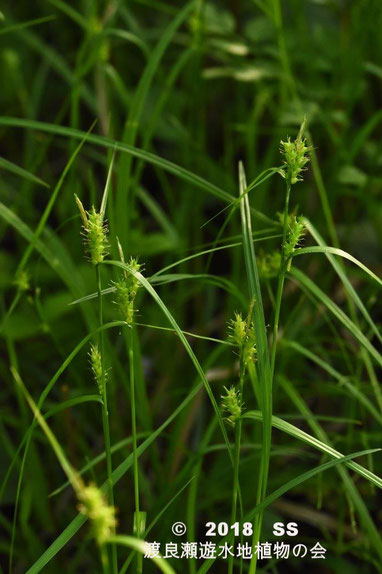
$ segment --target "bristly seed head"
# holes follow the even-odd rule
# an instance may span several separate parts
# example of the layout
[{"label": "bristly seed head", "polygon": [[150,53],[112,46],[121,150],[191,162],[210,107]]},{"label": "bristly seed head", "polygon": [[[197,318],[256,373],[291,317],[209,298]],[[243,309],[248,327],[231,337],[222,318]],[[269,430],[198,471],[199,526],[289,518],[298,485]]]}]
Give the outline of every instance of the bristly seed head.
[{"label": "bristly seed head", "polygon": [[[134,304],[138,289],[140,288],[140,284],[134,273],[142,271],[142,264],[140,264],[136,258],[131,257],[127,264],[133,269],[133,273],[130,273],[124,270],[120,280],[117,282],[112,282],[116,290],[116,303],[119,309],[119,311],[123,319],[130,325],[133,323],[134,315],[135,311]],[[117,239],[120,258],[122,263],[125,263],[124,253],[121,245],[118,239]]]},{"label": "bristly seed head", "polygon": [[235,313],[234,318],[230,320],[228,324],[229,332],[229,339],[239,348],[240,354],[245,364],[256,359],[257,354],[256,347],[256,338],[254,326],[252,322],[246,321],[243,319],[241,313]]},{"label": "bristly seed head", "polygon": [[229,415],[225,420],[232,426],[234,427],[237,420],[241,417],[243,404],[240,395],[240,391],[236,390],[234,386],[231,386],[230,389],[224,388],[226,394],[221,396],[222,400],[222,407]]},{"label": "bristly seed head", "polygon": [[90,485],[84,486],[78,496],[80,503],[78,508],[79,512],[89,518],[91,522],[92,534],[99,545],[104,544],[107,539],[112,535],[116,526],[115,508],[113,506],[109,506],[102,492],[96,485],[91,483]]},{"label": "bristly seed head", "polygon": [[293,218],[289,225],[289,230],[286,241],[284,247],[284,255],[285,259],[291,258],[296,249],[300,243],[305,231],[305,225],[304,218],[301,216],[293,217]]},{"label": "bristly seed head", "polygon": [[97,212],[93,205],[89,213],[86,211],[77,195],[74,196],[81,215],[83,223],[83,233],[87,252],[93,265],[97,265],[103,262],[104,258],[107,256],[109,244],[107,239],[108,229],[107,225],[103,218],[103,214]]},{"label": "bristly seed head", "polygon": [[90,359],[90,363],[94,378],[98,388],[101,397],[103,397],[104,391],[104,386],[106,383],[107,373],[103,371],[101,354],[97,345],[95,344],[91,344],[89,355]]},{"label": "bristly seed head", "polygon": [[281,175],[294,184],[304,179],[299,175],[306,170],[306,165],[309,161],[308,153],[312,151],[311,147],[307,145],[306,139],[303,137],[306,124],[306,119],[305,117],[296,140],[292,142],[288,136],[286,143],[283,141],[280,142],[281,146],[280,152],[284,155],[284,160],[283,167],[280,171]]}]

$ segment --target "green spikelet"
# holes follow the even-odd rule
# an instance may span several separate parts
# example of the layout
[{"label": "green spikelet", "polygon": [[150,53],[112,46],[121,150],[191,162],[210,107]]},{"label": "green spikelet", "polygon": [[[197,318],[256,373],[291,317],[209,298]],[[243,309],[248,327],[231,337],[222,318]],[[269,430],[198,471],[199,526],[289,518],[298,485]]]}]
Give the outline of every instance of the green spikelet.
[{"label": "green spikelet", "polygon": [[89,518],[91,522],[92,535],[100,546],[113,534],[116,525],[115,508],[108,505],[104,496],[100,489],[96,485],[92,483],[82,488],[78,496],[80,503],[78,507],[79,512]]},{"label": "green spikelet", "polygon": [[104,391],[104,384],[106,384],[106,373],[103,373],[102,363],[102,359],[101,354],[97,345],[93,344],[92,343],[89,354],[91,369],[101,397],[103,397]]},{"label": "green spikelet", "polygon": [[79,198],[75,194],[75,199],[83,221],[83,233],[86,250],[93,265],[97,265],[103,262],[108,253],[108,249],[109,245],[107,237],[108,232],[108,228],[103,218],[103,213],[97,212],[93,205],[89,213],[85,210]]},{"label": "green spikelet", "polygon": [[243,404],[241,400],[240,393],[233,385],[228,390],[225,386],[224,389],[226,391],[225,395],[222,395],[222,407],[224,411],[228,413],[229,416],[225,419],[230,425],[234,427],[237,420],[241,417]]},{"label": "green spikelet", "polygon": [[[286,260],[290,259],[298,246],[303,236],[305,231],[305,227],[304,218],[300,216],[294,217],[289,226],[289,230],[286,241],[284,245],[284,256]],[[289,264],[288,270],[290,266]]]},{"label": "green spikelet", "polygon": [[[133,322],[135,310],[134,304],[137,293],[140,287],[140,283],[133,273],[129,273],[124,271],[121,278],[118,282],[112,282],[116,290],[116,302],[121,316],[130,326]],[[134,272],[140,272],[142,266],[137,259],[131,257],[127,264],[133,269]],[[123,251],[119,241],[117,238],[119,252],[121,261],[125,263]]]},{"label": "green spikelet", "polygon": [[234,318],[228,323],[229,333],[229,339],[237,346],[245,364],[256,359],[257,352],[256,351],[256,337],[253,323],[243,320],[241,313],[235,313]]},{"label": "green spikelet", "polygon": [[306,139],[303,137],[306,124],[306,119],[304,119],[297,137],[295,141],[292,142],[288,136],[286,143],[285,141],[280,141],[281,147],[280,151],[284,157],[283,169],[280,172],[282,176],[289,180],[292,185],[303,180],[300,173],[306,170],[306,165],[309,161],[308,153],[313,149],[309,146],[307,146]]}]

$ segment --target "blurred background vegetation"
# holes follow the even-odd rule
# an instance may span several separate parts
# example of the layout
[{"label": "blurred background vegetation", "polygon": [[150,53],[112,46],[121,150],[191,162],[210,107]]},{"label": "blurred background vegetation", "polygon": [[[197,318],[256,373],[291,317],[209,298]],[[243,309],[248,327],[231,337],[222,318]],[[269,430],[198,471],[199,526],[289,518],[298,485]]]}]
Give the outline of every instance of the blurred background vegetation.
[{"label": "blurred background vegetation", "polygon": [[[87,132],[96,118],[92,133],[144,149],[189,170],[236,197],[238,160],[243,160],[249,182],[266,168],[281,165],[280,139],[295,136],[306,113],[315,153],[303,182],[294,187],[291,204],[312,221],[329,245],[342,247],[377,273],[380,269],[382,152],[381,146],[382,6],[378,0],[241,0],[187,3],[171,0],[104,1],[22,0],[1,2],[0,43],[0,115],[28,120],[24,126],[0,120],[0,201],[33,230],[79,140],[58,134],[59,125]],[[94,272],[84,258],[74,192],[87,206],[100,204],[112,149],[86,143],[68,172],[40,239],[56,259],[51,266],[35,250],[27,263],[21,292],[15,284],[15,273],[27,245],[19,229],[3,217],[0,221],[0,255],[3,322],[0,337],[1,416],[0,473],[3,477],[31,420],[31,414],[13,382],[8,365],[17,365],[31,394],[37,398],[70,351],[97,324],[94,300],[74,307],[67,304],[96,290]],[[335,448],[346,453],[380,445],[380,426],[336,378],[290,347],[287,342],[297,343],[318,355],[374,402],[370,373],[352,336],[292,278],[286,285],[281,318],[284,345],[280,347],[274,393],[274,412],[307,430],[306,416],[284,390],[290,380],[304,403],[317,417]],[[213,246],[228,211],[202,226],[226,205],[219,197],[154,163],[117,152],[108,215],[111,238],[120,237],[127,255],[138,255],[148,276],[173,262]],[[200,478],[196,490],[185,489],[165,513],[149,537],[164,542],[171,539],[170,525],[176,520],[194,519],[196,537],[203,535],[205,522],[229,519],[232,477],[218,430],[211,437],[212,453],[201,443],[214,413],[205,394],[200,393],[141,458],[142,506],[153,519],[200,466]],[[272,506],[265,515],[263,540],[268,539],[273,521],[297,519],[301,526],[301,541],[320,541],[329,548],[327,562],[308,566],[312,572],[374,573],[380,569],[353,505],[335,470],[301,485]],[[235,310],[248,311],[248,292],[242,248],[238,246],[184,262],[175,270],[189,277],[157,288],[184,331],[226,340],[227,323]],[[25,572],[75,515],[75,502],[69,488],[53,499],[47,495],[63,483],[64,475],[42,434],[36,429],[20,492],[13,572]],[[146,437],[168,417],[198,381],[184,349],[172,334],[138,327],[138,431]],[[73,465],[80,468],[104,449],[98,405],[81,405],[58,414],[49,421]],[[127,361],[122,337],[115,332],[107,334],[106,362],[110,372],[112,445],[130,435],[129,396],[126,380]],[[260,257],[280,246],[278,216],[284,205],[284,180],[276,175],[252,192],[253,229],[260,237],[273,237],[256,245]],[[269,491],[320,462],[318,454],[274,430]],[[233,351],[200,339],[191,344],[208,374],[216,397],[238,376]],[[83,528],[43,572],[98,572],[98,558]],[[82,350],[47,398],[46,409],[72,397],[94,393],[86,349]],[[341,309],[348,310],[343,287],[324,255],[311,255],[295,262]],[[259,451],[251,425],[245,431],[240,473],[245,508],[253,506]],[[0,530],[1,559],[6,573],[21,457],[3,494]],[[132,532],[132,473],[128,473],[115,489],[121,532]],[[345,263],[354,287],[375,320],[378,301],[375,286],[360,270]],[[140,294],[138,322],[168,326],[160,310],[148,296]],[[376,523],[381,517],[373,488],[357,476],[356,485]],[[259,572],[306,572],[306,561],[291,560],[286,564],[261,565]],[[266,321],[271,324],[275,280],[262,276]],[[236,214],[224,231],[221,244],[240,242],[240,219]],[[105,320],[117,318],[111,295],[105,301]],[[103,462],[94,467],[94,478],[99,484],[106,477]],[[132,451],[128,444],[114,454],[115,466]],[[372,341],[370,327],[360,315],[359,326]],[[33,120],[52,125],[50,132],[27,123]],[[224,563],[216,563],[213,573],[226,571]],[[195,564],[181,566],[195,573]],[[6,317],[17,293],[17,304]]]}]

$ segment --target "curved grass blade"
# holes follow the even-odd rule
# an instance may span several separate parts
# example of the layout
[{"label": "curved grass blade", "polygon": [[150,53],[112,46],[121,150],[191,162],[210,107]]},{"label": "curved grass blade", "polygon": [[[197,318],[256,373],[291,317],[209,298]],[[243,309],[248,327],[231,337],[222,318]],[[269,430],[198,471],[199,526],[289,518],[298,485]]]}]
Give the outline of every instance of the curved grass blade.
[{"label": "curved grass blade", "polygon": [[83,396],[76,397],[65,401],[49,409],[46,413],[41,416],[46,420],[59,413],[67,409],[69,409],[81,404],[92,402],[102,403],[102,398],[98,395],[81,395]]},{"label": "curved grass blade", "polygon": [[[282,495],[317,475],[339,465],[344,464],[357,457],[381,451],[381,449],[370,449],[368,450],[356,452],[328,462],[318,466],[292,479],[270,494],[260,503],[253,508],[243,519],[243,521],[252,521],[256,515],[266,509],[271,504],[281,497]],[[206,561],[201,568],[198,569],[198,574],[204,574],[209,571],[215,561],[212,559]],[[230,535],[220,540],[217,545],[220,545],[232,541],[234,535]]]},{"label": "curved grass blade", "polygon": [[320,357],[311,351],[294,341],[289,341],[284,339],[281,345],[294,350],[307,358],[319,366],[325,371],[337,380],[339,384],[345,387],[349,392],[353,396],[364,406],[377,421],[378,423],[382,425],[382,415],[378,412],[373,404],[364,393],[348,380],[348,377],[340,373]]},{"label": "curved grass blade", "polygon": [[[382,342],[382,336],[361,300],[353,286],[347,277],[343,269],[336,259],[332,254],[326,253],[327,258],[340,278],[347,292],[359,309],[380,341]],[[322,237],[310,221],[306,218],[304,218],[305,224],[308,231],[320,247],[327,247]]]},{"label": "curved grass blade", "polygon": [[378,364],[382,366],[382,356],[370,342],[367,338],[348,316],[304,273],[298,269],[292,267],[289,273],[298,280],[300,284],[311,292],[315,297],[321,301],[325,306],[344,326],[354,337],[370,354],[375,359]]},{"label": "curved grass blade", "polygon": [[[106,330],[111,328],[124,326],[126,323],[122,321],[115,321],[117,322],[108,323],[90,333],[84,338],[80,342],[67,357],[51,379],[41,394],[37,403],[38,410],[41,411],[43,405],[45,400],[59,378],[69,365],[82,348],[99,333],[100,330]],[[18,456],[25,443],[27,452],[31,436],[36,424],[36,420],[33,420],[22,440],[19,446],[3,480],[0,490],[0,500],[1,502],[5,487]],[[26,455],[25,451],[24,458]]]},{"label": "curved grass blade", "polygon": [[333,247],[324,246],[320,247],[314,246],[309,247],[301,248],[294,250],[293,257],[300,255],[314,253],[318,253],[338,255],[339,256],[350,261],[359,267],[381,286],[382,286],[382,280],[366,266],[354,257],[345,251],[341,249]]},{"label": "curved grass blade", "polygon": [[[117,535],[108,539],[106,543],[121,545],[126,546],[141,553],[145,555],[147,548],[147,543],[140,539],[133,537],[125,535]],[[160,557],[154,557],[150,559],[158,566],[158,568],[165,574],[176,574],[174,570],[164,558]]]},{"label": "curved grass blade", "polygon": [[[28,570],[25,574],[36,574],[42,570],[54,557],[72,538],[82,526],[86,523],[87,519],[84,515],[78,514],[40,557]],[[167,427],[180,413],[183,409],[187,407],[197,395],[203,387],[202,382],[193,389],[171,415],[167,418],[165,422],[152,433],[150,437],[137,447],[137,457],[141,456],[145,451]],[[113,472],[112,478],[114,486],[119,481],[132,466],[133,462],[133,456],[131,453]],[[103,489],[106,489],[108,485],[107,480],[103,485]]]},{"label": "curved grass blade", "polygon": [[[367,507],[362,497],[358,491],[347,469],[341,465],[337,469],[338,474],[342,480],[344,489],[351,503],[357,511],[365,532],[372,543],[381,561],[382,557],[382,548],[380,536]],[[295,385],[291,384],[285,377],[281,377],[280,382],[282,387],[289,398],[296,407],[299,412],[305,416],[308,424],[317,438],[326,444],[330,443],[327,434],[314,417],[311,411],[296,389]]]},{"label": "curved grass blade", "polygon": [[173,316],[155,290],[146,278],[132,267],[124,263],[117,261],[107,261],[102,262],[103,265],[110,265],[121,268],[134,276],[152,297],[161,309],[171,325],[179,337],[198,373],[203,383],[212,405],[219,423],[220,428],[225,442],[227,446],[227,450],[232,463],[232,456],[231,447],[224,424],[221,412],[208,381],[201,366],[190,345]]},{"label": "curved grass blade", "polygon": [[49,188],[49,184],[44,181],[28,171],[9,161],[4,158],[0,157],[0,168],[16,175],[33,183]]},{"label": "curved grass blade", "polygon": [[[129,111],[125,129],[122,139],[127,144],[131,146],[135,145],[137,135],[141,117],[152,82],[163,56],[178,29],[190,14],[195,4],[195,0],[192,0],[181,9],[162,34],[158,43],[153,50],[134,94]],[[130,226],[129,219],[132,209],[132,201],[131,196],[133,192],[131,186],[132,155],[126,157],[122,156],[119,162],[119,178],[120,184],[116,200],[118,228],[123,231],[122,242],[126,241]]]},{"label": "curved grass blade", "polygon": [[[121,142],[102,136],[90,135],[87,140],[88,142],[98,146],[111,149],[130,154],[151,164],[156,166],[205,191],[225,202],[231,203],[234,198],[231,194],[184,168],[159,156]],[[50,133],[60,136],[76,139],[82,139],[86,133],[80,130],[48,123],[1,116],[0,119],[0,125],[4,125],[29,129]],[[270,224],[274,225],[274,221],[262,213],[250,210],[258,219]]]},{"label": "curved grass blade", "polygon": [[24,29],[46,23],[56,19],[56,15],[52,15],[30,20],[25,22],[21,22],[10,25],[6,27],[0,28],[0,35],[3,35],[14,32],[17,32]]},{"label": "curved grass blade", "polygon": [[[332,458],[343,458],[344,455],[337,451],[333,448],[288,422],[276,416],[272,416],[272,426],[291,436],[328,455]],[[382,489],[382,479],[367,469],[356,463],[350,462],[346,465],[361,476]],[[243,414],[243,419],[250,419],[262,422],[263,418],[261,411],[249,411]]]}]

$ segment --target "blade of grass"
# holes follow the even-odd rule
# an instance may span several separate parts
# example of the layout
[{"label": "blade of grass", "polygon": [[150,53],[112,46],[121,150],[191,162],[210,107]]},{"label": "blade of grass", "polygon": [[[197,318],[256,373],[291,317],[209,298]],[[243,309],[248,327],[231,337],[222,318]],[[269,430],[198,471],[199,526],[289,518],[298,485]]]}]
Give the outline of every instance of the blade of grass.
[{"label": "blade of grass", "polygon": [[[346,468],[339,466],[338,472],[342,480],[345,491],[358,513],[361,522],[381,561],[382,558],[382,546],[379,534],[376,528],[365,503],[358,491]],[[330,443],[327,435],[318,422],[314,418],[311,411],[294,386],[284,377],[280,379],[282,386],[289,398],[297,408],[299,412],[307,417],[306,421],[318,439],[327,445]]]},{"label": "blade of grass", "polygon": [[121,268],[136,277],[139,282],[152,297],[157,304],[159,306],[179,337],[198,373],[204,385],[218,420],[223,437],[227,447],[228,454],[232,463],[232,455],[231,448],[221,413],[209,383],[205,376],[202,368],[189,343],[177,323],[175,319],[162,300],[147,279],[142,274],[135,270],[130,265],[117,261],[111,261],[105,260],[102,265],[109,265]]},{"label": "blade of grass", "polygon": [[299,283],[309,290],[343,325],[353,336],[370,354],[374,358],[378,364],[382,366],[382,357],[381,355],[370,342],[367,338],[354,323],[310,278],[301,271],[292,267],[289,274],[297,279]]},{"label": "blade of grass", "polygon": [[[325,443],[303,431],[294,425],[276,416],[272,416],[272,426],[285,433],[328,455],[332,458],[342,458],[344,455]],[[380,488],[382,488],[382,479],[359,464],[350,461],[347,466],[356,472],[361,476],[374,484]],[[261,411],[249,411],[243,414],[243,419],[251,419],[263,422],[263,417]]]},{"label": "blade of grass", "polygon": [[[28,570],[25,574],[38,574],[54,557],[72,538],[85,523],[87,519],[84,515],[78,514],[64,530],[54,541],[48,548]],[[194,388],[166,420],[163,424],[154,431],[149,438],[144,441],[137,449],[137,456],[139,457],[178,415],[188,406],[203,387],[202,382]],[[115,486],[118,482],[132,466],[133,462],[133,456],[131,453],[113,472],[113,485]],[[103,486],[104,487],[107,485],[106,481]]]},{"label": "blade of grass", "polygon": [[35,183],[44,187],[49,188],[49,184],[44,181],[28,171],[9,161],[4,158],[0,157],[0,168],[16,175],[33,183]]},{"label": "blade of grass", "polygon": [[[270,366],[268,344],[260,283],[253,240],[251,218],[245,173],[242,163],[239,163],[239,181],[240,209],[243,240],[243,245],[250,299],[253,303],[253,309],[256,338],[257,363],[259,383],[261,390],[261,407],[264,419],[262,431],[262,443],[261,462],[258,477],[257,503],[261,502],[266,493],[268,476],[271,444],[272,422],[272,382]],[[262,514],[258,514],[254,530],[253,543],[254,547],[259,541],[262,523]],[[256,558],[251,560],[249,574],[256,574]]]},{"label": "blade of grass", "polygon": [[[88,142],[101,147],[112,149],[126,153],[143,160],[168,172],[226,202],[230,203],[234,199],[232,195],[201,177],[189,171],[182,167],[159,156],[132,146],[102,136],[90,135],[87,140]],[[0,116],[0,125],[4,125],[29,129],[50,133],[60,136],[76,139],[82,139],[85,133],[76,129],[43,122]],[[274,221],[262,213],[251,210],[252,213],[260,220],[268,224],[275,225]]]},{"label": "blade of grass", "polygon": [[[282,495],[317,475],[330,469],[338,466],[352,460],[354,458],[376,452],[380,452],[381,449],[371,449],[373,450],[360,451],[328,462],[318,466],[292,479],[266,497],[262,502],[254,507],[243,519],[243,521],[252,521],[258,513],[263,511],[271,504],[281,497]],[[198,574],[206,574],[210,569],[214,563],[215,559],[205,561],[202,567],[197,570]],[[217,546],[233,540],[233,534],[232,534],[220,540],[217,544]]]},{"label": "blade of grass", "polygon": [[341,374],[335,369],[320,357],[311,351],[294,341],[283,340],[282,346],[292,349],[304,356],[319,366],[333,377],[353,395],[370,413],[377,421],[378,423],[382,425],[382,417],[373,404],[364,393],[359,390],[355,385],[350,382],[347,377]]},{"label": "blade of grass", "polygon": [[341,249],[325,246],[322,247],[318,246],[309,246],[311,247],[299,248],[293,253],[293,257],[299,256],[299,255],[315,253],[331,254],[339,256],[350,261],[359,267],[381,286],[382,286],[382,280],[366,266],[354,257],[348,253]]},{"label": "blade of grass", "polygon": [[[119,535],[111,537],[107,541],[107,543],[126,546],[137,551],[143,555],[145,555],[147,551],[147,543],[140,539],[133,537],[125,535]],[[158,567],[164,574],[175,574],[175,572],[169,564],[162,556],[150,558]]]}]

